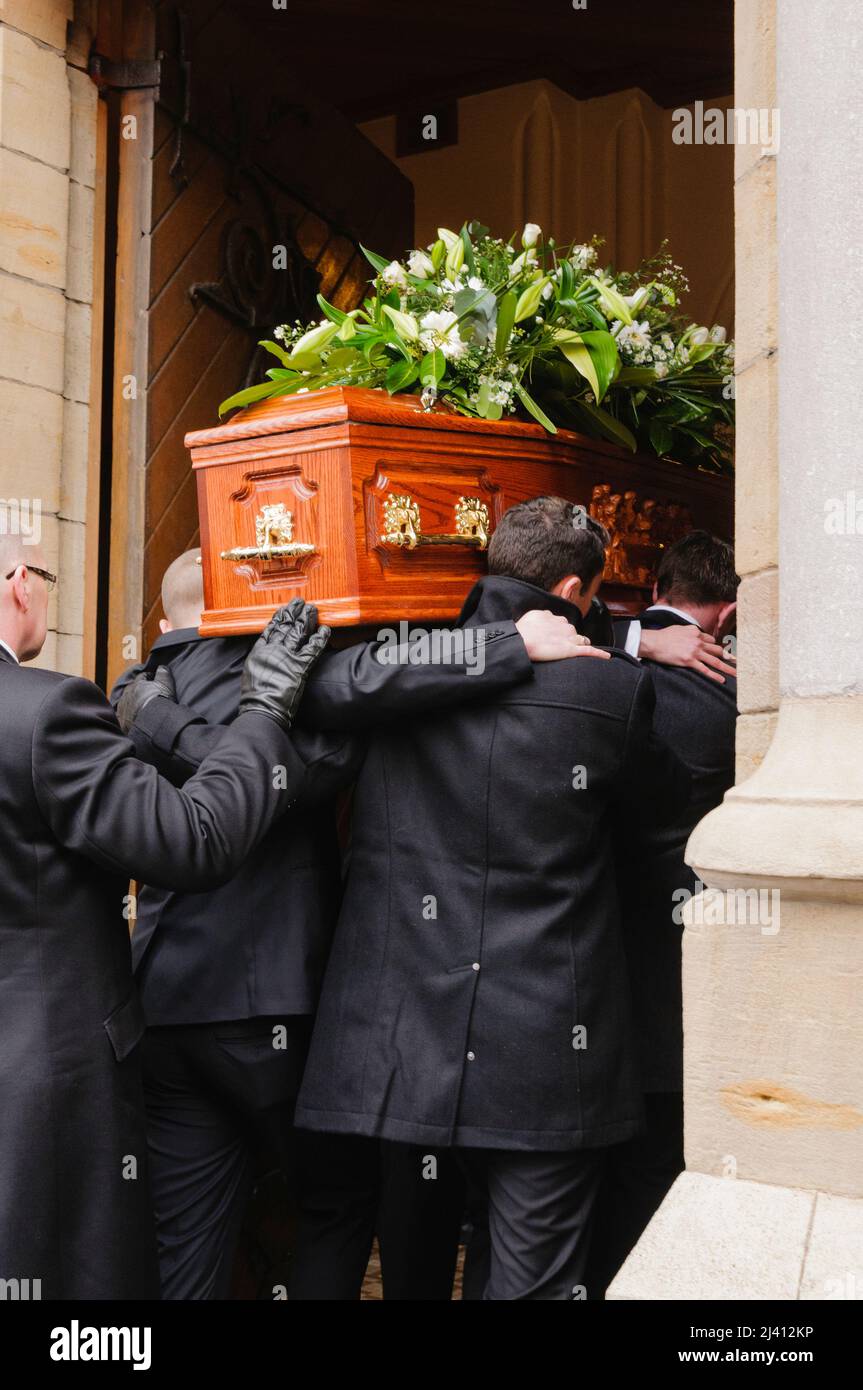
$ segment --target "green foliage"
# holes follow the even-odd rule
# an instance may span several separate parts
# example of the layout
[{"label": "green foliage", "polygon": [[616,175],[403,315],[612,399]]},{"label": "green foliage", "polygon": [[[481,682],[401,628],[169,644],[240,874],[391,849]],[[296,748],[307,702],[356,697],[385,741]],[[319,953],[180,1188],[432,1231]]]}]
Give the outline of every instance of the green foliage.
[{"label": "green foliage", "polygon": [[434,242],[397,263],[362,247],[374,273],[372,292],[360,308],[346,312],[317,296],[323,316],[319,323],[283,325],[260,344],[278,360],[263,383],[239,392],[221,404],[220,413],[277,395],[316,390],[339,384],[421,394],[426,409],[437,404],[493,421],[514,413],[537,420],[549,433],[563,427],[716,471],[729,470],[733,419],[733,350],[722,329],[697,326],[680,313],[679,302],[687,287],[685,276],[664,247],[632,272],[598,266],[598,242],[560,247],[543,240],[540,228],[528,223],[518,246],[515,236],[505,243],[473,220],[456,232],[441,227]]}]

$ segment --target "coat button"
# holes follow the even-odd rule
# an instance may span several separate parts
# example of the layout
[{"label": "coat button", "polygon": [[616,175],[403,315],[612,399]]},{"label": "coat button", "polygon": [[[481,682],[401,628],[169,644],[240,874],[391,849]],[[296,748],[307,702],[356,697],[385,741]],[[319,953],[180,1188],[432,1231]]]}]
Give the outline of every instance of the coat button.
[{"label": "coat button", "polygon": [[472,1051],[468,1051],[466,1055],[468,1061],[475,1061],[475,1053]]},{"label": "coat button", "polygon": [[472,964],[472,969],[477,973],[480,969],[480,965],[477,961]]}]

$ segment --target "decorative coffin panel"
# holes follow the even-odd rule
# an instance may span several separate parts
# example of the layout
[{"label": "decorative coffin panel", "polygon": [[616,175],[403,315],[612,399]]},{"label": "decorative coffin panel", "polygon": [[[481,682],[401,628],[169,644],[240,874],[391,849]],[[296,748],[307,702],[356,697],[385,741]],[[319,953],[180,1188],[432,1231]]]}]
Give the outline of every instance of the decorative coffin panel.
[{"label": "decorative coffin panel", "polygon": [[439,411],[424,412],[417,398],[349,388],[335,388],[267,402],[240,413],[229,424],[186,436],[197,475],[205,587],[204,634],[258,632],[275,609],[297,595],[316,602],[322,619],[339,627],[399,620],[453,621],[472,583],[485,571],[487,542],[504,511],[513,503],[553,492],[583,504],[611,533],[604,595],[616,611],[635,611],[647,596],[662,548],[696,525],[731,535],[732,503],[730,480],[687,470],[667,461],[640,457],[568,432],[551,437],[539,426],[516,421],[486,422]]}]

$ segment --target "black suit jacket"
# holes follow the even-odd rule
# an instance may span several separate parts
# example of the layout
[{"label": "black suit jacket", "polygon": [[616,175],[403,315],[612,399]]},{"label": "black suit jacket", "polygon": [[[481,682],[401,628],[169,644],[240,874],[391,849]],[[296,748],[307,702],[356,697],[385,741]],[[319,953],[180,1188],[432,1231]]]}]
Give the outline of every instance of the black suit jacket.
[{"label": "black suit jacket", "polygon": [[[293,741],[308,770],[295,806],[251,853],[232,882],[215,891],[187,895],[142,888],[133,945],[136,976],[149,1025],[182,1024],[314,1011],[341,896],[341,870],[335,827],[334,800],[337,790],[352,781],[362,761],[364,742],[345,731],[387,719],[405,710],[451,704],[531,677],[532,666],[512,623],[497,625],[487,644],[485,673],[471,676],[464,665],[430,666],[382,665],[375,645],[367,643],[324,655],[311,676]],[[237,709],[243,665],[253,638],[201,638],[192,629],[167,634],[155,643],[146,667],[169,664],[175,680],[179,706],[156,700],[144,708],[132,735],[138,753],[180,783],[219,742]],[[111,692],[114,701],[133,670]],[[317,732],[311,722],[338,730]]]},{"label": "black suit jacket", "polygon": [[[682,903],[679,890],[695,891],[696,876],[683,860],[687,841],[696,824],[719,803],[734,781],[737,685],[735,677],[728,677],[722,685],[690,669],[643,662],[651,670],[656,697],[653,729],[670,745],[691,774],[691,800],[664,823],[652,825],[638,842],[622,847],[619,878],[640,1043],[643,1083],[647,1091],[674,1091],[682,1089],[681,925],[671,915]],[[685,624],[685,618],[661,609],[647,610],[639,619],[646,630]]]},{"label": "black suit jacket", "polygon": [[[0,648],[0,725],[4,733],[0,772],[0,1278],[41,1278],[43,1299],[126,1299],[158,1296],[137,1049],[144,1023],[132,979],[126,907],[130,876],[191,893],[229,878],[285,802],[298,792],[305,772],[285,734],[265,716],[246,715],[181,792],[136,758],[103,694],[88,681],[16,665]],[[271,770],[276,762],[287,767],[287,792],[273,789]]]},{"label": "black suit jacket", "polygon": [[[457,709],[398,722],[375,735],[356,788],[351,865],[297,1112],[298,1125],[424,1144],[558,1150],[609,1144],[633,1135],[640,1122],[641,1104],[611,844],[617,816],[634,826],[675,814],[689,787],[683,767],[652,737],[653,692],[650,674],[638,663],[617,652],[609,661],[584,658],[535,665],[531,681]],[[538,607],[573,617],[572,605],[520,581],[488,576],[475,585],[461,618],[466,625],[494,623]]]}]

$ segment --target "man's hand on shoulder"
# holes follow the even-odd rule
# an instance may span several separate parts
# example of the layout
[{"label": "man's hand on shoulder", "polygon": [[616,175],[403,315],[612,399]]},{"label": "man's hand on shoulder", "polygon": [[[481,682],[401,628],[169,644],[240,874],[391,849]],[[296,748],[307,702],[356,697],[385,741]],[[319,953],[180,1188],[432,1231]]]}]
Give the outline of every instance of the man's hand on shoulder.
[{"label": "man's hand on shoulder", "polygon": [[731,654],[709,634],[704,632],[693,623],[687,623],[654,630],[642,629],[638,655],[661,664],[690,668],[718,683],[725,683],[725,676],[736,676],[736,658]]},{"label": "man's hand on shoulder", "polygon": [[289,731],[302,697],[306,683],[312,669],[322,654],[331,634],[331,629],[325,625],[318,627],[317,609],[296,598],[276,612],[251,650],[244,665],[239,706],[240,714],[253,712],[265,715]]},{"label": "man's hand on shoulder", "polygon": [[578,656],[609,659],[610,653],[593,647],[587,638],[579,633],[565,617],[543,610],[531,610],[516,622],[516,628],[522,638],[529,658],[535,662],[555,661]]}]

